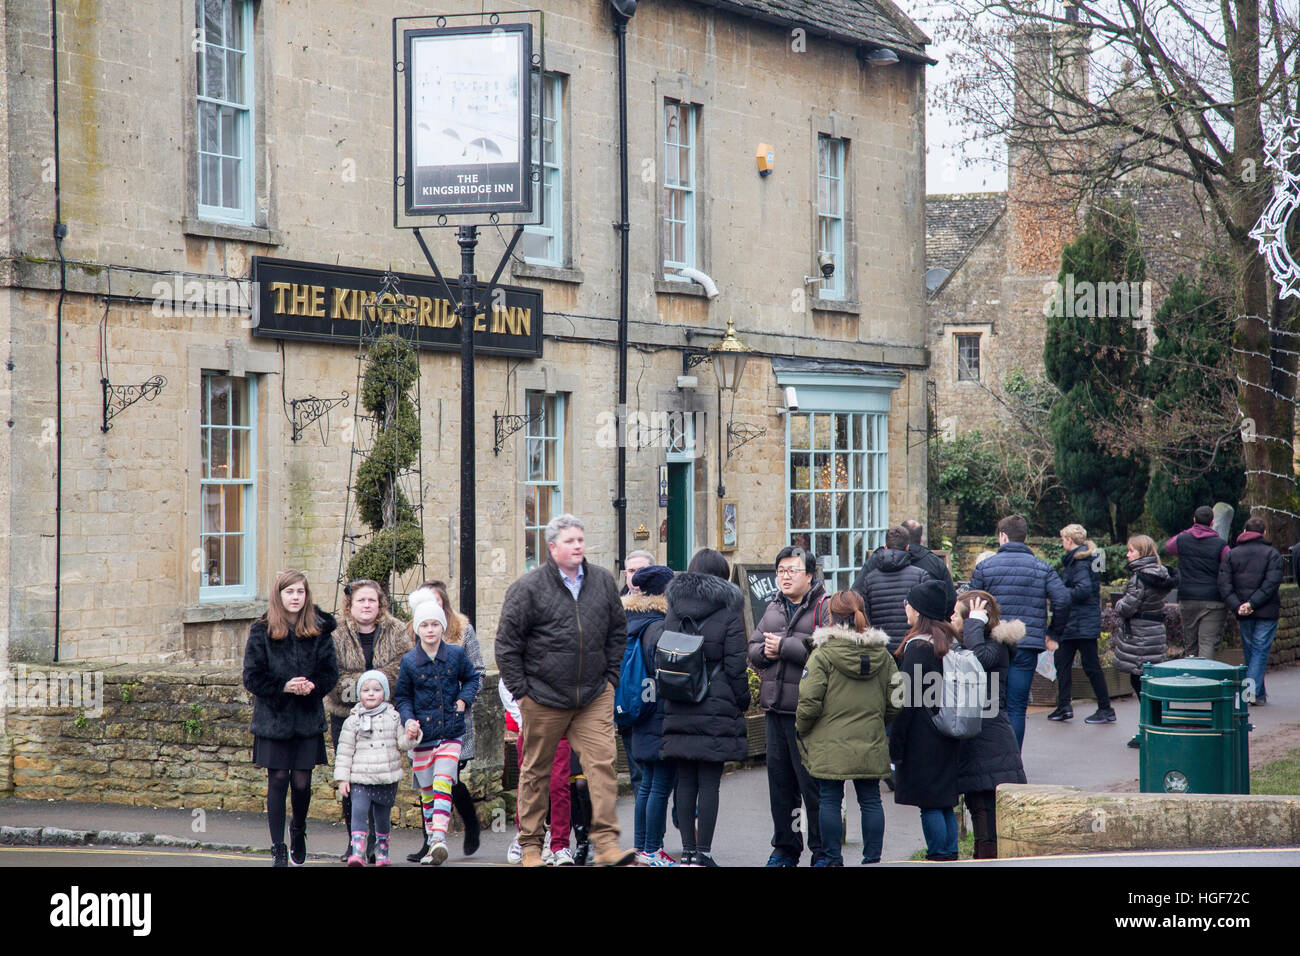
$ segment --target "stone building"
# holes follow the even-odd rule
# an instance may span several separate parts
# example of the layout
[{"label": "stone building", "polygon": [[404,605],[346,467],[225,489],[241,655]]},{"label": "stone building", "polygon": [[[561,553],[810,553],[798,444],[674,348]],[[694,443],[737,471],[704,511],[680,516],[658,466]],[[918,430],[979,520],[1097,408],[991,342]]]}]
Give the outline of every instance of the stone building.
[{"label": "stone building", "polygon": [[[0,433],[0,642],[14,661],[235,662],[278,569],[304,568],[320,605],[333,608],[344,540],[358,418],[358,344],[268,336],[265,311],[317,315],[383,272],[427,277],[430,271],[410,232],[393,228],[392,17],[428,13],[423,4],[233,0],[59,4],[54,44],[48,5],[28,1],[4,5],[0,51],[4,61],[0,338],[7,354],[0,390],[7,425]],[[789,540],[812,546],[834,584],[844,584],[893,519],[926,513],[925,384],[929,358],[923,317],[925,36],[888,1],[672,0],[644,5],[627,25],[630,197],[627,543],[615,542],[616,384],[620,260],[616,46],[609,5],[599,0],[554,0],[545,4],[545,74],[534,81],[546,138],[544,225],[528,229],[502,281],[542,292],[542,311],[528,314],[527,331],[539,330],[540,355],[481,354],[476,361],[478,629],[490,645],[504,588],[541,555],[535,529],[561,510],[586,518],[589,560],[612,569],[621,551],[644,547],[678,567],[696,548],[719,544],[719,485],[736,508],[735,562],[765,564]],[[420,359],[424,566],[458,590],[459,353],[423,350]],[[722,426],[732,425],[732,453],[719,455],[718,391],[709,365],[686,361],[720,339],[729,321],[753,353],[737,392],[722,401]],[[272,290],[253,286],[255,259],[263,273],[289,261],[335,277]],[[505,229],[482,229],[477,271],[484,282],[505,250]],[[457,273],[455,234],[429,227],[425,233],[444,273]],[[351,397],[299,432],[305,398],[338,398]],[[531,425],[496,444],[493,415],[532,416]],[[443,326],[446,306],[420,309],[418,296],[406,306]],[[717,297],[678,271],[685,266],[711,277]],[[823,252],[836,263],[832,280],[814,281]],[[478,13],[482,5],[446,0],[443,13]],[[759,175],[760,143],[771,149],[775,172]]]},{"label": "stone building", "polygon": [[[1047,306],[1059,276],[1062,251],[1080,232],[1087,209],[1076,194],[1051,182],[1040,160],[1024,147],[1008,151],[1008,190],[1001,192],[926,196],[927,325],[931,348],[935,427],[946,436],[1012,424],[1002,383],[1017,368],[1031,378],[1042,376]],[[1113,185],[1110,194],[1132,202],[1147,269],[1154,315],[1177,274],[1197,275],[1215,229],[1203,194],[1188,182],[1161,171],[1138,168]],[[1067,83],[1088,96],[1087,30],[1064,25],[1055,33],[1036,28],[1019,34],[1016,51],[1016,116],[1049,99],[1043,91],[1032,88],[1044,62],[1066,71]],[[1131,97],[1127,107],[1139,112],[1151,107]]]}]

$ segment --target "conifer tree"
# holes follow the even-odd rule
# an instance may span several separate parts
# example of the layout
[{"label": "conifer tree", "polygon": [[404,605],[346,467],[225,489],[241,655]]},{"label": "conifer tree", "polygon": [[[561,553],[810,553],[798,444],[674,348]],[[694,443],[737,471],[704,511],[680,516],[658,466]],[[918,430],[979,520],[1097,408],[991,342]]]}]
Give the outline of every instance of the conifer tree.
[{"label": "conifer tree", "polygon": [[1179,274],[1154,321],[1157,342],[1152,350],[1148,378],[1152,429],[1161,429],[1170,445],[1157,456],[1146,498],[1147,513],[1171,536],[1189,525],[1195,507],[1221,501],[1237,506],[1245,487],[1245,466],[1237,413],[1231,347],[1234,324],[1220,297],[1212,297],[1204,286]]},{"label": "conifer tree", "polygon": [[1141,393],[1145,336],[1140,316],[1147,297],[1141,292],[1146,270],[1130,205],[1102,199],[1089,209],[1083,233],[1063,250],[1057,286],[1048,302],[1044,362],[1047,375],[1062,393],[1053,406],[1048,422],[1054,445],[1056,474],[1067,492],[1077,520],[1091,528],[1107,528],[1115,541],[1126,537],[1129,523],[1142,513],[1148,480],[1149,461],[1139,454],[1111,454],[1099,439],[1098,432],[1121,427],[1126,417],[1137,414],[1129,397]]}]

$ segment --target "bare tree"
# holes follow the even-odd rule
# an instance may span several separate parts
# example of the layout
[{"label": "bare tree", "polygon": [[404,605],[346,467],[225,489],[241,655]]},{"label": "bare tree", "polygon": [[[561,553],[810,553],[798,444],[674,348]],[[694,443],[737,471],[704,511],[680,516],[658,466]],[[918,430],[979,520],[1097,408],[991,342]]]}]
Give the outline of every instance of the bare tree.
[{"label": "bare tree", "polygon": [[[1271,199],[1274,175],[1265,164],[1265,129],[1300,111],[1300,32],[1295,5],[1282,0],[957,0],[936,0],[930,20],[939,39],[955,42],[951,82],[937,92],[939,102],[978,139],[1006,137],[1010,178],[1028,198],[1019,212],[1043,234],[1070,232],[1058,210],[1127,181],[1159,176],[1188,182],[1229,259],[1238,418],[1254,436],[1246,444],[1246,504],[1264,515],[1274,542],[1295,541],[1299,506],[1292,462],[1300,337],[1293,300],[1282,299],[1251,233]],[[1300,216],[1290,217],[1290,249],[1300,251]]]}]

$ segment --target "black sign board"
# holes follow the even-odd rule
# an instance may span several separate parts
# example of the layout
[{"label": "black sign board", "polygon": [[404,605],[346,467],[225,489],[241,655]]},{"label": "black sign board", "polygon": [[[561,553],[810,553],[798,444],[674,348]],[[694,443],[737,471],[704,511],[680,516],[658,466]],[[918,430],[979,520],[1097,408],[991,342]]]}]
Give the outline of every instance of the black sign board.
[{"label": "black sign board", "polygon": [[[390,321],[396,326],[415,326],[415,341],[423,349],[460,351],[460,320],[441,283],[428,277],[398,273],[395,293],[382,292],[384,273],[379,271],[257,257],[253,258],[256,308],[252,332],[254,336],[357,345],[365,322]],[[488,307],[479,312],[474,329],[474,349],[479,354],[540,358],[542,351],[543,300],[541,291],[507,286],[497,286]]]},{"label": "black sign board", "polygon": [[752,618],[751,631],[755,628],[765,612],[773,596],[779,593],[775,571],[770,567],[753,568],[744,566],[744,588],[749,604]]}]

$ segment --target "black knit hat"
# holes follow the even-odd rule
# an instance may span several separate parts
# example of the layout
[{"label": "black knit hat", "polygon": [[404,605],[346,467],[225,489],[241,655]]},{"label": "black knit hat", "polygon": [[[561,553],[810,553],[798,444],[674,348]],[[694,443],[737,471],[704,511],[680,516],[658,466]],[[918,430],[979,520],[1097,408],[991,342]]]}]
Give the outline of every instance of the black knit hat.
[{"label": "black knit hat", "polygon": [[951,616],[955,607],[955,592],[942,581],[931,579],[914,585],[909,591],[906,599],[908,604],[923,616],[935,621],[947,621]]},{"label": "black knit hat", "polygon": [[650,565],[633,573],[632,584],[644,594],[653,595],[662,595],[673,576],[673,571],[665,566]]}]

